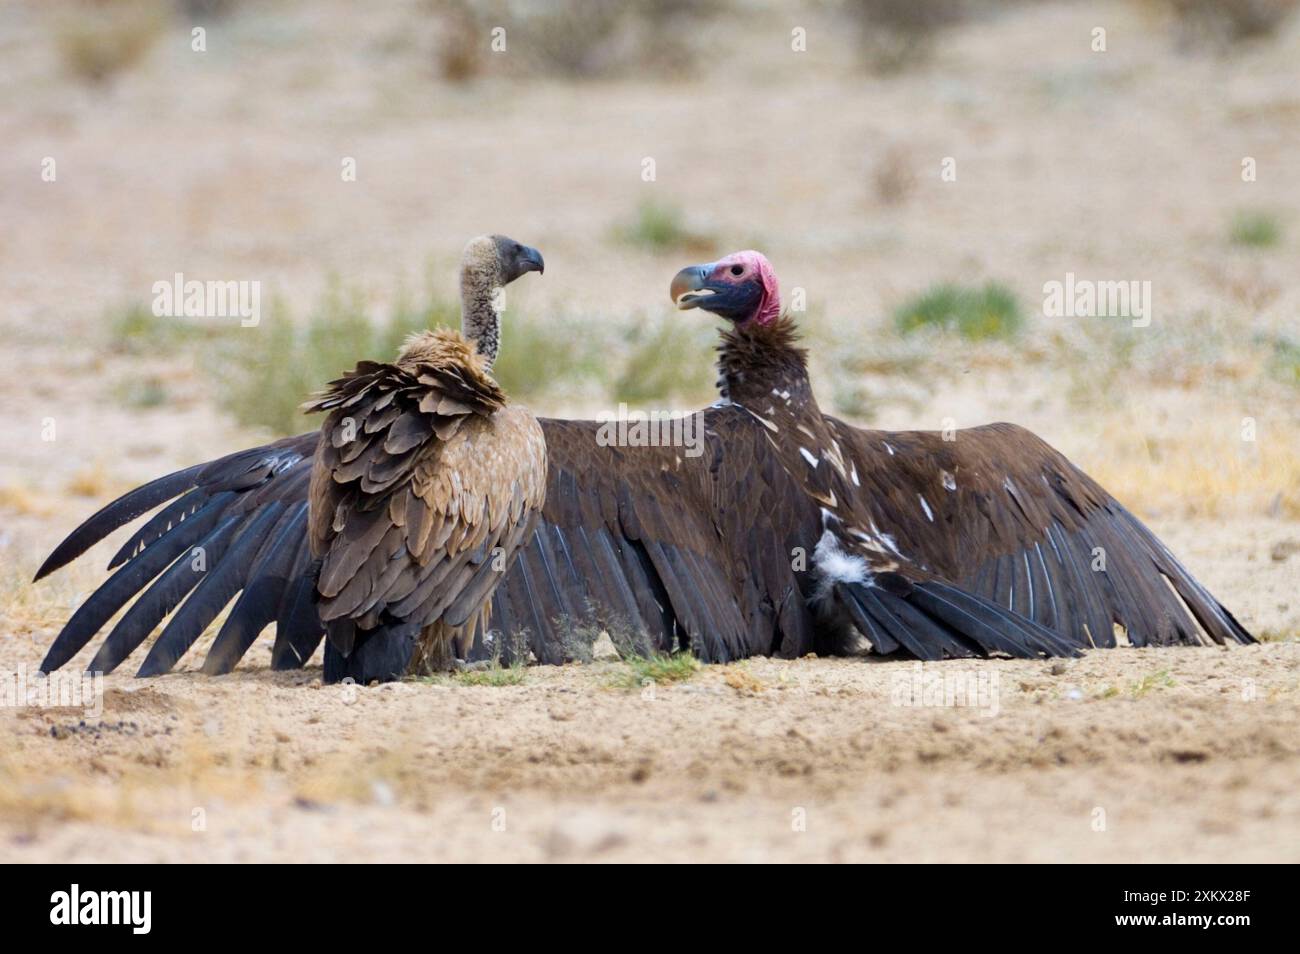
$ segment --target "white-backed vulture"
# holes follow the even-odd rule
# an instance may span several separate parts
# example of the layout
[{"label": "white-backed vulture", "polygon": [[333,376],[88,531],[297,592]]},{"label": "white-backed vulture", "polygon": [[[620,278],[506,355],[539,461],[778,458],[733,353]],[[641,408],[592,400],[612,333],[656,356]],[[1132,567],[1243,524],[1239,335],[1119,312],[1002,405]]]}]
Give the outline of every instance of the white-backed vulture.
[{"label": "white-backed vulture", "polygon": [[[272,473],[293,472],[293,494],[304,499],[270,499],[250,510],[176,509],[164,519],[191,542],[118,623],[91,663],[91,669],[112,670],[182,598],[186,599],[147,654],[139,675],[166,673],[236,593],[241,594],[204,663],[211,673],[237,661],[269,618],[301,619],[326,628],[326,678],[393,679],[412,669],[444,668],[468,650],[475,628],[486,624],[489,597],[536,524],[545,494],[545,439],[532,413],[508,401],[489,373],[499,347],[502,289],[522,274],[543,269],[541,253],[504,236],[482,236],[467,243],[461,263],[462,334],[447,328],[410,336],[393,364],[364,361],[304,406],[327,414],[312,458],[266,453],[260,463]],[[80,626],[102,624],[101,614],[114,603],[99,592],[83,605],[64,632],[75,636]],[[143,579],[152,558],[143,552],[126,561],[131,579]],[[234,505],[245,482],[237,479],[215,499]],[[193,547],[203,547],[202,570],[188,557]],[[45,665],[69,644],[62,633]],[[164,533],[161,547],[147,548],[164,552],[173,534]]]}]

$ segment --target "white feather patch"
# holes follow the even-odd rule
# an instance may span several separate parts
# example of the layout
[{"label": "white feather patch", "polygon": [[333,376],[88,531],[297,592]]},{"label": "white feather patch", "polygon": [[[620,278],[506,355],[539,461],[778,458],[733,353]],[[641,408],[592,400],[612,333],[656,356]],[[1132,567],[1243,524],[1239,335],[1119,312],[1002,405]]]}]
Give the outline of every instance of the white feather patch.
[{"label": "white feather patch", "polygon": [[820,601],[826,598],[836,583],[868,583],[872,577],[864,558],[846,552],[841,546],[839,540],[831,530],[825,529],[814,550],[814,561],[819,573],[819,578],[814,599]]}]

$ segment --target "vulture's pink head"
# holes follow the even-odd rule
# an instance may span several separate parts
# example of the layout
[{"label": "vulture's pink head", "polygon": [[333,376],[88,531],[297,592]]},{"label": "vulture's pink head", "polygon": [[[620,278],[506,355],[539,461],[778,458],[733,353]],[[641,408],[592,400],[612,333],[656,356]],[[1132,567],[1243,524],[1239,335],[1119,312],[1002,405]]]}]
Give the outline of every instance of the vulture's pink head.
[{"label": "vulture's pink head", "polygon": [[698,307],[739,324],[750,322],[765,324],[773,322],[779,316],[781,307],[779,287],[775,273],[767,259],[757,251],[748,250],[733,253],[715,262],[683,268],[673,279],[669,292],[678,308],[684,310]]}]

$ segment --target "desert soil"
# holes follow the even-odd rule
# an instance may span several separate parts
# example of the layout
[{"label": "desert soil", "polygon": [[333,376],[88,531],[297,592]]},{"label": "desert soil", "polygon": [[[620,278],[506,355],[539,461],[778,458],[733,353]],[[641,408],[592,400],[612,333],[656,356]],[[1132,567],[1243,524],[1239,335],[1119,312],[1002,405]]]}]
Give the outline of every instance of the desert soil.
[{"label": "desert soil", "polygon": [[217,679],[182,673],[146,683],[110,676],[100,717],[69,709],[9,709],[1,722],[5,787],[0,788],[0,855],[7,860],[348,861],[1300,861],[1296,725],[1300,723],[1300,653],[1293,643],[1246,647],[1101,651],[1071,662],[988,661],[930,666],[924,671],[985,680],[969,707],[908,706],[915,664],[822,659],[756,660],[706,670],[687,682],[629,690],[614,683],[621,663],[530,668],[521,685],[500,687],[405,683],[367,688],[321,686],[318,669],[284,676],[255,668]]}]

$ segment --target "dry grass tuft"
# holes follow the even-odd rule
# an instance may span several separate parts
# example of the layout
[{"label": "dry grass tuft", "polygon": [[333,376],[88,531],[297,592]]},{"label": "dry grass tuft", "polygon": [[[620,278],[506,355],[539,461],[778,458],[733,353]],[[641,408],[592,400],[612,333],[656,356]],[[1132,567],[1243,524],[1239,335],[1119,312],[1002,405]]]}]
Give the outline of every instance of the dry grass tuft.
[{"label": "dry grass tuft", "polygon": [[741,695],[757,695],[766,690],[767,684],[752,674],[745,666],[738,664],[732,664],[723,668],[722,677],[725,684]]},{"label": "dry grass tuft", "polygon": [[75,472],[65,486],[65,490],[69,495],[98,499],[107,497],[117,488],[117,483],[111,479],[107,470],[100,461],[92,465]]},{"label": "dry grass tuft", "polygon": [[1214,453],[1206,445],[1213,437],[1203,431],[1171,428],[1157,436],[1134,423],[1115,420],[1100,433],[1098,445],[1107,448],[1105,457],[1086,462],[1084,469],[1126,506],[1142,515],[1178,513],[1190,517],[1224,517],[1243,513],[1291,519],[1300,518],[1300,423],[1280,419],[1262,422],[1256,441],[1243,441],[1238,433],[1220,435],[1224,442],[1232,441],[1236,453]]},{"label": "dry grass tuft", "polygon": [[872,172],[872,185],[875,196],[880,203],[889,206],[898,205],[904,202],[915,189],[917,182],[913,161],[908,151],[900,146],[895,145],[887,149],[877,162]]},{"label": "dry grass tuft", "polygon": [[[438,69],[444,79],[461,83],[497,70],[517,75],[541,75],[576,81],[627,76],[670,76],[677,80],[692,70],[696,61],[695,39],[702,17],[708,14],[683,0],[628,0],[619,4],[600,0],[552,0],[544,4],[513,4],[499,0],[470,3],[464,0],[429,4],[440,21],[441,35],[437,53]],[[505,49],[494,51],[490,45],[496,28],[506,31],[494,39],[505,44]]]},{"label": "dry grass tuft", "polygon": [[57,46],[65,68],[77,79],[92,84],[102,84],[144,59],[169,25],[169,11],[166,5],[148,0],[103,0],[94,3],[80,2],[63,9],[54,27]]},{"label": "dry grass tuft", "polygon": [[52,515],[56,509],[54,503],[25,487],[13,484],[0,486],[0,510],[23,515],[44,517]]},{"label": "dry grass tuft", "polygon": [[844,14],[857,31],[863,63],[872,71],[881,74],[894,74],[913,68],[928,59],[937,36],[946,28],[961,20],[966,12],[963,0],[928,0],[924,3],[913,0],[843,0]]},{"label": "dry grass tuft", "polygon": [[1284,25],[1300,7],[1298,0],[1141,0],[1140,5],[1168,23],[1178,46],[1188,50],[1196,49],[1227,54],[1241,44],[1271,40],[1280,34]]}]

